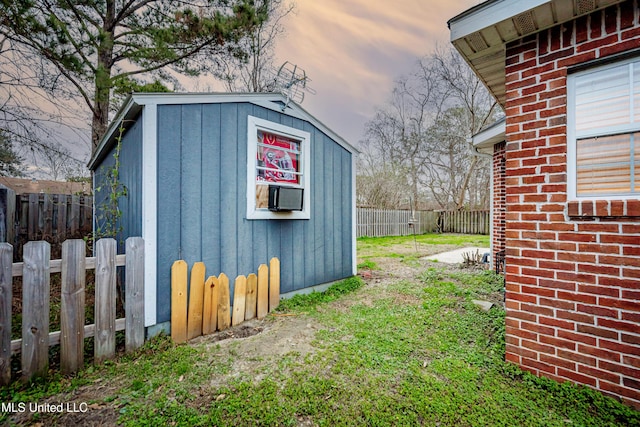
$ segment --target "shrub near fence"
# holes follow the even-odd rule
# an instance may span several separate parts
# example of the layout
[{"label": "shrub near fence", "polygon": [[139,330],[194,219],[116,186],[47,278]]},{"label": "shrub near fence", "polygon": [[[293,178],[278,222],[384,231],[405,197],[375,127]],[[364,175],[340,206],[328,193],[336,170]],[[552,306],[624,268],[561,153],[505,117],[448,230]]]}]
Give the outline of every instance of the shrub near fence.
[{"label": "shrub near fence", "polygon": [[[116,240],[103,238],[95,243],[96,257],[86,257],[86,242],[78,239],[65,241],[62,246],[62,260],[50,260],[50,244],[44,241],[30,242],[24,246],[24,262],[13,264],[12,245],[5,243],[0,244],[0,385],[6,385],[11,381],[10,355],[21,352],[22,375],[23,381],[47,373],[49,361],[49,346],[60,344],[60,366],[63,373],[73,373],[84,366],[84,338],[94,336],[94,361],[98,362],[115,356],[115,332],[124,329],[126,351],[133,351],[144,343],[144,274],[143,270],[144,242],[139,236],[126,239],[126,255],[116,255]],[[61,331],[49,333],[50,274],[61,272]],[[22,338],[11,341],[12,306],[12,283],[15,276],[22,276]],[[87,269],[95,269],[95,324],[85,326],[85,281]],[[116,275],[118,266],[125,266],[125,284],[126,294],[124,319],[116,319]]]}]

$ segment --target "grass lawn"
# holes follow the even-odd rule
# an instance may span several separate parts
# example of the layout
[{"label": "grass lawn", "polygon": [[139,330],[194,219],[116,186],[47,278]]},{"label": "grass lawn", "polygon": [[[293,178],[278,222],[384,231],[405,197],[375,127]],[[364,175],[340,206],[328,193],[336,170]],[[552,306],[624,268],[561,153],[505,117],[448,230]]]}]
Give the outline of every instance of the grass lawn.
[{"label": "grass lawn", "polygon": [[[419,242],[418,252],[435,253],[439,247],[488,245],[488,237],[427,235],[404,238],[358,239],[358,256],[362,266],[373,274],[366,284],[359,278],[346,279],[325,292],[296,297],[283,302],[279,311],[262,322],[263,332],[243,339],[195,342],[174,347],[166,337],[150,341],[139,353],[87,370],[72,378],[53,377],[50,381],[1,389],[0,402],[14,401],[87,402],[89,410],[84,414],[14,416],[0,415],[0,423],[84,424],[100,420],[124,425],[311,426],[361,425],[382,426],[609,426],[640,425],[640,413],[587,388],[540,379],[504,362],[504,310],[498,305],[486,313],[474,305],[471,299],[501,300],[502,278],[488,271],[462,269],[421,261],[418,255],[409,256]],[[272,333],[290,325],[293,333],[282,340]]]}]

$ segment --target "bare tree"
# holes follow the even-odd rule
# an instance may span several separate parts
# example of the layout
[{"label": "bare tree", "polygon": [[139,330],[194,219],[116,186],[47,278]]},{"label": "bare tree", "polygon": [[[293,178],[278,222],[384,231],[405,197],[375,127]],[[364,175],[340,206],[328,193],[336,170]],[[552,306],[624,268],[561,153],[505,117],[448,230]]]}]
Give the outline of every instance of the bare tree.
[{"label": "bare tree", "polygon": [[295,2],[284,0],[256,0],[256,8],[267,8],[268,19],[255,26],[255,27],[241,43],[245,55],[224,57],[220,59],[221,67],[216,76],[223,81],[227,90],[231,92],[273,92],[276,88],[275,46],[277,41],[285,35],[284,20],[291,14],[295,12]]},{"label": "bare tree", "polygon": [[453,49],[439,51],[418,61],[413,72],[397,81],[390,100],[386,105],[377,109],[373,119],[365,125],[365,139],[361,144],[368,157],[370,163],[377,163],[385,167],[390,164],[406,173],[415,207],[427,197],[436,202],[441,209],[459,209],[472,203],[486,200],[483,194],[488,193],[487,161],[472,155],[468,141],[470,136],[495,118],[497,105],[482,84]]}]

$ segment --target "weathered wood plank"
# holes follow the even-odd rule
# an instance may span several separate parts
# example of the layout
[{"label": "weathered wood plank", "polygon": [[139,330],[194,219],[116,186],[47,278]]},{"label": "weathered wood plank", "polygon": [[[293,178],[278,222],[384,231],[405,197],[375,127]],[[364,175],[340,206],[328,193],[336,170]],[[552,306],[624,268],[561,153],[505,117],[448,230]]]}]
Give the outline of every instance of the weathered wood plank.
[{"label": "weathered wood plank", "polygon": [[80,197],[77,195],[71,195],[71,211],[70,226],[71,234],[74,235],[77,233],[80,228]]},{"label": "weathered wood plank", "polygon": [[39,222],[39,195],[34,193],[28,195],[28,205],[29,209],[28,216],[28,222],[27,226],[28,238],[30,241],[34,241],[38,240]]},{"label": "weathered wood plank", "polygon": [[[61,332],[59,331],[49,332],[49,346],[52,346],[60,344],[61,336]],[[18,354],[21,352],[22,339],[11,340],[11,352],[13,355]],[[84,338],[90,338],[95,336],[95,324],[84,325]],[[116,319],[116,331],[120,331],[125,330],[125,317],[120,319]]]},{"label": "weathered wood plank", "polygon": [[196,262],[193,266],[191,272],[190,292],[188,306],[187,335],[187,339],[189,340],[202,335],[203,315],[204,286],[206,270],[205,264],[201,262]]},{"label": "weathered wood plank", "polygon": [[219,283],[218,290],[218,308],[217,312],[218,320],[218,330],[222,331],[226,329],[230,326],[231,322],[230,301],[229,280],[227,276],[223,273],[221,273],[218,279]]},{"label": "weathered wood plank", "polygon": [[258,269],[258,273],[257,306],[257,317],[260,319],[264,318],[268,312],[269,299],[268,282],[268,268],[265,264],[261,264]]},{"label": "weathered wood plank", "polygon": [[270,312],[276,309],[279,304],[280,298],[280,261],[275,257],[270,260],[269,269],[269,310]]},{"label": "weathered wood plank", "polygon": [[95,296],[95,316],[96,334],[94,340],[94,359],[95,363],[100,363],[105,360],[111,358],[115,355],[115,329],[116,307],[116,275],[117,269],[115,263],[117,247],[117,243],[115,239],[111,238],[104,238],[96,241]]},{"label": "weathered wood plank", "polygon": [[66,240],[62,245],[61,302],[60,318],[61,322],[60,360],[62,374],[68,374],[75,373],[84,366],[84,335],[85,313],[85,293],[86,271],[85,263],[86,257],[86,243],[83,239]]},{"label": "weathered wood plank", "polygon": [[66,237],[67,229],[67,196],[58,194],[57,196],[57,228],[56,232],[58,241],[62,241]]},{"label": "weathered wood plank", "polygon": [[244,321],[246,297],[247,281],[246,276],[242,275],[235,278],[233,306],[232,327],[240,324]]},{"label": "weathered wood plank", "polygon": [[176,343],[182,343],[187,341],[187,291],[188,269],[187,263],[183,260],[178,260],[173,263],[171,270],[171,334],[172,340]]},{"label": "weathered wood plank", "polygon": [[128,237],[125,244],[126,259],[125,274],[126,272],[125,292],[125,349],[127,353],[135,350],[144,344],[144,265],[144,240],[140,237]]},{"label": "weathered wood plank", "polygon": [[49,269],[50,259],[50,246],[48,242],[42,241],[31,241],[24,245],[23,252],[24,263],[23,282],[23,306],[22,329],[22,380],[28,380],[35,376],[46,375],[48,367],[49,331],[50,273]]},{"label": "weathered wood plank", "polygon": [[244,319],[247,320],[253,319],[256,315],[257,289],[257,278],[256,274],[252,273],[247,276],[246,298],[245,303],[245,308]]},{"label": "weathered wood plank", "polygon": [[203,317],[203,335],[207,335],[216,331],[217,327],[218,285],[218,278],[215,276],[210,276],[205,283],[204,288]]},{"label": "weathered wood plank", "polygon": [[11,266],[13,258],[13,248],[11,244],[7,243],[0,243],[0,385],[4,386],[9,384],[11,380],[11,368],[10,364],[11,358],[11,331],[12,309],[12,283]]},{"label": "weathered wood plank", "polygon": [[43,237],[50,240],[53,236],[53,196],[45,193],[43,196],[43,206],[42,210],[43,222]]},{"label": "weathered wood plank", "polygon": [[[62,266],[62,260],[50,260],[50,273],[60,273]],[[14,277],[18,277],[22,276],[23,268],[23,263],[18,261],[17,263],[13,263],[12,274]],[[126,262],[126,254],[116,255],[116,267],[125,266]],[[94,269],[96,264],[96,257],[86,257],[86,269]]]}]

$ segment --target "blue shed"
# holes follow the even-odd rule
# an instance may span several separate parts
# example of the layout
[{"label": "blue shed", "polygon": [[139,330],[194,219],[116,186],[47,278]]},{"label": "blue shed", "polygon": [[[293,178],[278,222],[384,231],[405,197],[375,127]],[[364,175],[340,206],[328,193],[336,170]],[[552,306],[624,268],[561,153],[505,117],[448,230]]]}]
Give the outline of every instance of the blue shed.
[{"label": "blue shed", "polygon": [[121,232],[118,239],[121,250],[125,237],[142,236],[145,242],[145,325],[156,331],[170,326],[170,267],[175,260],[183,259],[191,266],[199,260],[205,263],[208,275],[223,272],[230,277],[255,271],[259,265],[276,256],[281,262],[281,294],[285,295],[319,287],[355,274],[355,158],[357,150],[295,103],[278,94],[146,94],[132,94],[108,129],[89,165],[94,174],[95,210],[100,212],[108,195],[104,186],[105,177],[114,164],[114,156],[121,125],[125,130],[121,138],[119,180],[127,189],[127,195],[119,200]]}]

